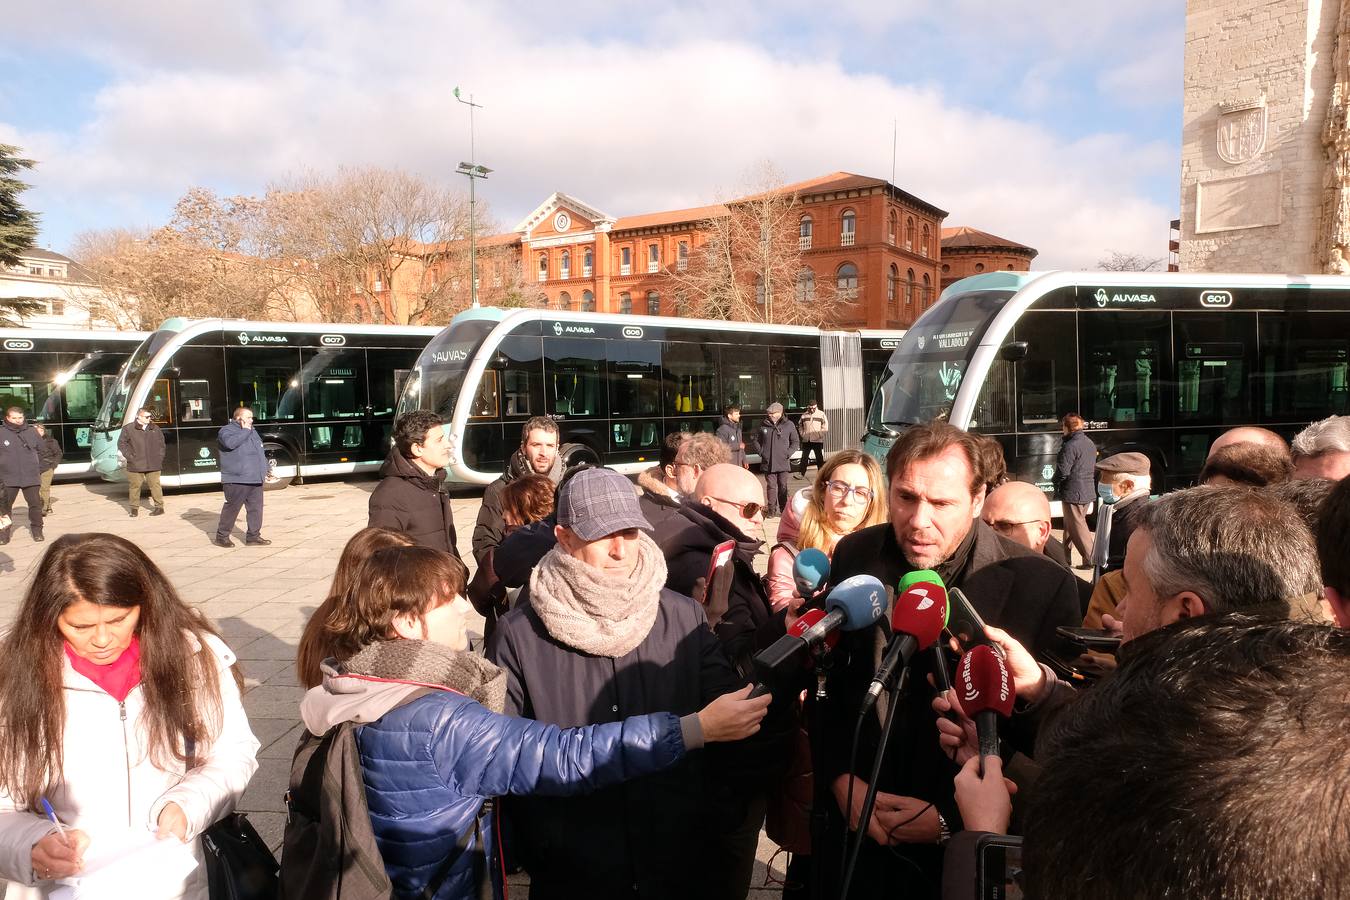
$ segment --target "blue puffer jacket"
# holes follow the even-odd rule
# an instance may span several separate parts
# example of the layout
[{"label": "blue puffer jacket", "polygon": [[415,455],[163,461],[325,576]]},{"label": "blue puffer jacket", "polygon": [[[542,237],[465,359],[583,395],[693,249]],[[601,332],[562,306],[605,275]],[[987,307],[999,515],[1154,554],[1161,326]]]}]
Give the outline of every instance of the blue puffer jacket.
[{"label": "blue puffer jacket", "polygon": [[[422,891],[442,861],[455,853],[459,836],[472,831],[484,799],[506,794],[575,795],[668,768],[685,754],[685,740],[681,720],[669,712],[632,717],[620,722],[569,729],[492,713],[474,700],[450,691],[429,694],[392,710],[356,733],[374,833],[394,887],[394,896],[413,896]],[[436,898],[469,898],[476,896],[471,853],[455,861]],[[480,821],[488,857],[495,841],[494,821],[489,814]],[[495,897],[503,897],[498,866],[491,871]],[[702,742],[696,728],[687,733],[692,744]]]},{"label": "blue puffer jacket", "polygon": [[266,480],[268,465],[261,438],[254,428],[245,429],[234,420],[220,429],[218,439],[220,450],[220,470],[222,483],[261,484]]}]

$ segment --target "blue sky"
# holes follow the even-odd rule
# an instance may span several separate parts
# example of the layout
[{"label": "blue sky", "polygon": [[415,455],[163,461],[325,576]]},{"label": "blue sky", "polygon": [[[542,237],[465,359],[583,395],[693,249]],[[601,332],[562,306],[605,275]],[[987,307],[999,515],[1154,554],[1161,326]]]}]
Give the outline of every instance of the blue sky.
[{"label": "blue sky", "polygon": [[822,5],[801,0],[682,3],[651,8],[584,0],[578,3],[470,4],[415,0],[382,3],[130,0],[118,6],[55,4],[39,16],[6,22],[11,34],[0,49],[0,142],[17,144],[40,163],[23,200],[43,217],[42,245],[64,252],[84,230],[152,227],[166,222],[174,201],[192,186],[251,195],[309,172],[368,165],[405,169],[455,185],[454,165],[468,156],[467,117],[450,93],[457,84],[485,105],[477,117],[479,160],[496,170],[479,193],[507,229],[557,189],[617,216],[704,204],[742,192],[749,171],[767,159],[791,182],[841,169],[889,178],[893,122],[900,123],[895,183],[951,213],[946,223],[973,225],[1039,248],[1038,268],[1090,266],[1110,249],[1161,257],[1178,203],[1184,4],[1154,0],[1075,7],[1047,2],[833,0],[822,19]]}]

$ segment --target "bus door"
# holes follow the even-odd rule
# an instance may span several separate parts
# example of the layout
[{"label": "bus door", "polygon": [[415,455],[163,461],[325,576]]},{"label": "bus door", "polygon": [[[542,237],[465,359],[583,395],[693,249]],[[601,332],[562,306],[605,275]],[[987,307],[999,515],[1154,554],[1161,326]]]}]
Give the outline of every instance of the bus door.
[{"label": "bus door", "polygon": [[92,424],[102,406],[104,398],[116,382],[118,371],[126,359],[126,354],[97,351],[86,355],[63,373],[64,382],[59,391],[48,398],[48,407],[59,406],[60,431],[58,438],[63,450],[63,463],[87,464],[91,453]]},{"label": "bus door", "polygon": [[298,379],[303,390],[305,429],[305,463],[309,465],[352,464],[380,458],[380,431],[374,424],[368,397],[365,349],[357,347],[303,349],[301,370]]}]

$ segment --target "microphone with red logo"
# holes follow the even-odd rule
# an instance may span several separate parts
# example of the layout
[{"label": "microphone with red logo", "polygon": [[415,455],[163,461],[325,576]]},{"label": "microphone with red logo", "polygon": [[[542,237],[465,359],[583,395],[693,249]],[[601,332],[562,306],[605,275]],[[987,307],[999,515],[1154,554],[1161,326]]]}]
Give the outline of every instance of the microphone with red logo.
[{"label": "microphone with red logo", "polygon": [[895,599],[891,619],[892,638],[881,663],[862,701],[861,712],[865,713],[874,705],[882,690],[889,688],[898,671],[907,667],[916,651],[930,647],[938,640],[946,621],[947,593],[939,582],[920,581],[907,584],[901,581],[902,591]]},{"label": "microphone with red logo", "polygon": [[[760,682],[771,682],[788,672],[797,670],[810,650],[822,644],[828,645],[832,636],[837,641],[837,632],[857,630],[871,626],[884,615],[885,587],[873,576],[860,575],[848,578],[836,585],[825,599],[826,610],[810,610],[797,621],[789,632],[754,657],[754,665]],[[762,684],[753,689],[752,696],[759,696],[770,690]]]},{"label": "microphone with red logo", "polygon": [[963,711],[976,722],[980,758],[980,774],[983,775],[983,757],[999,755],[998,717],[1007,717],[1011,714],[1015,696],[1015,685],[1004,658],[989,645],[975,645],[963,656],[957,675],[957,691]]}]

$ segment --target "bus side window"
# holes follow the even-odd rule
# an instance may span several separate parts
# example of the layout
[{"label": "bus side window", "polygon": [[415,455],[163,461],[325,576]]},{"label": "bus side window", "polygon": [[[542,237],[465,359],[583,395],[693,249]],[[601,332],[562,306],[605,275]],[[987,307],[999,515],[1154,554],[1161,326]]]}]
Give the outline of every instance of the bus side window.
[{"label": "bus side window", "polygon": [[178,406],[180,413],[179,422],[186,423],[211,421],[211,410],[209,382],[205,379],[179,379],[179,397]]},{"label": "bus side window", "polygon": [[1172,389],[1167,374],[1170,369],[1170,321],[1167,313],[1147,313],[1104,311],[1083,311],[1079,317],[1081,341],[1083,394],[1080,413],[1090,420],[1107,421],[1113,425],[1135,423],[1162,425],[1171,423],[1163,391]]},{"label": "bus side window", "polygon": [[153,421],[162,424],[173,424],[173,410],[172,387],[169,379],[162,378],[155,380],[144,405],[151,410]]},{"label": "bus side window", "polygon": [[718,403],[707,405],[706,411],[713,414],[719,413],[724,405],[733,404],[741,406],[743,416],[764,411],[770,402],[778,400],[784,403],[785,408],[791,409],[786,397],[776,394],[771,397],[769,392],[771,383],[768,357],[762,348],[734,346],[722,346],[719,370],[722,382]]},{"label": "bus side window", "polygon": [[1261,351],[1259,393],[1263,421],[1304,420],[1317,419],[1329,414],[1342,415],[1350,413],[1350,328],[1350,314],[1318,311],[1260,315]]},{"label": "bus side window", "polygon": [[770,356],[772,375],[772,402],[783,403],[786,412],[798,412],[811,402],[822,403],[819,369],[819,352],[804,348],[779,348],[771,351]]},{"label": "bus side window", "polygon": [[718,412],[716,348],[705,344],[678,342],[663,343],[664,405],[665,415],[669,417]]},{"label": "bus side window", "polygon": [[543,383],[541,366],[542,346],[540,337],[509,336],[503,339],[498,349],[497,358],[505,365],[500,370],[501,396],[501,412],[504,417],[523,418],[543,413]]},{"label": "bus side window", "polygon": [[301,388],[297,381],[301,367],[298,352],[294,348],[250,347],[228,347],[226,353],[230,408],[249,407],[258,421],[286,421],[298,419],[301,411]]},{"label": "bus side window", "polygon": [[604,345],[602,341],[578,339],[559,339],[545,342],[546,362],[546,380],[549,396],[549,413],[569,417],[604,417],[605,403],[603,377],[604,363]]},{"label": "bus side window", "polygon": [[1028,344],[1027,354],[1021,361],[1013,364],[1017,381],[1017,430],[1023,432],[1057,432],[1062,413],[1077,409],[1077,365],[1075,312],[1032,311],[1023,315],[1015,327],[1015,338]]},{"label": "bus side window", "polygon": [[490,369],[486,369],[483,374],[470,406],[470,418],[496,418],[498,414],[498,393],[497,389],[498,373]]}]

